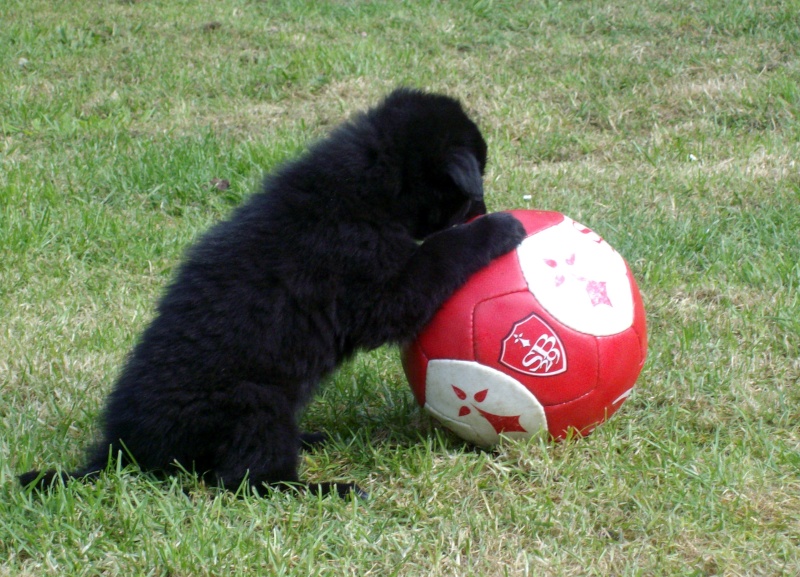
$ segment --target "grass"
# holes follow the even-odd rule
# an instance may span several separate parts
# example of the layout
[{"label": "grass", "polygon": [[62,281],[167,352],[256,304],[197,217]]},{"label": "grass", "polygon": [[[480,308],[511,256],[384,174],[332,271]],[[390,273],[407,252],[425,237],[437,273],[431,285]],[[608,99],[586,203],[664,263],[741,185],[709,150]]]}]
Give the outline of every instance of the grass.
[{"label": "grass", "polygon": [[[800,571],[800,295],[800,2],[793,0],[501,2],[497,1],[341,2],[227,0],[190,2],[4,0],[0,13],[0,387],[0,575],[797,575]],[[588,438],[571,443],[506,443],[495,453],[475,452],[443,431],[415,407],[392,348],[361,355],[332,378],[304,420],[335,435],[335,443],[303,459],[308,479],[354,479],[373,495],[367,503],[282,495],[238,498],[206,489],[188,477],[160,482],[127,470],[109,471],[99,482],[39,497],[20,491],[14,475],[35,466],[75,465],[93,436],[102,399],[187,244],[253,189],[260,175],[399,83],[448,92],[462,98],[485,130],[491,157],[486,183],[491,209],[538,207],[562,211],[597,230],[629,260],[643,292],[649,320],[650,354],[635,393],[616,416]],[[210,185],[215,177],[231,182],[224,192]]]}]

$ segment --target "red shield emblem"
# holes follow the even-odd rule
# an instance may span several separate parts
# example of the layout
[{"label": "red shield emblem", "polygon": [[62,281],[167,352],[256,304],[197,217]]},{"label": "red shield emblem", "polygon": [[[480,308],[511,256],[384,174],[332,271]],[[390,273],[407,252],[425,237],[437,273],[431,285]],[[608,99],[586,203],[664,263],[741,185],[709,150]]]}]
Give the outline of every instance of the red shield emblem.
[{"label": "red shield emblem", "polygon": [[515,371],[532,376],[551,376],[565,372],[567,368],[567,359],[563,345],[554,330],[548,325],[535,313],[522,320],[516,322],[503,341],[500,360],[501,364]]}]

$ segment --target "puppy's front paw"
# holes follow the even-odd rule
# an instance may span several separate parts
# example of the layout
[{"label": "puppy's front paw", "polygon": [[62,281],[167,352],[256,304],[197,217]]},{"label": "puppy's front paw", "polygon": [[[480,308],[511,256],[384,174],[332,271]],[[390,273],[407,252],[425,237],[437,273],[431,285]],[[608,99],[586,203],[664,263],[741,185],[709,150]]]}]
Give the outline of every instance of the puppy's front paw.
[{"label": "puppy's front paw", "polygon": [[512,214],[505,212],[498,212],[485,215],[474,222],[477,226],[479,224],[485,227],[487,237],[486,241],[492,258],[500,256],[512,250],[517,247],[527,234],[522,224]]}]

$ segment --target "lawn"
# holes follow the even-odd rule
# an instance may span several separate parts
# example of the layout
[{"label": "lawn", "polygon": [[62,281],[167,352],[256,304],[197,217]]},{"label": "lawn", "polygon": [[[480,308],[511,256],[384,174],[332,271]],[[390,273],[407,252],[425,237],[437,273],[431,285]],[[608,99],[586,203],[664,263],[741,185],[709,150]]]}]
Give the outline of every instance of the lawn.
[{"label": "lawn", "polygon": [[[0,450],[0,576],[398,575],[423,576],[800,575],[800,0],[489,1],[133,0],[3,0],[0,4]],[[595,229],[626,257],[639,283],[648,315],[650,354],[634,393],[617,414],[587,438],[567,442],[506,442],[492,452],[476,451],[448,433],[416,407],[392,347],[358,356],[327,382],[303,424],[332,433],[334,442],[302,459],[305,478],[354,480],[372,495],[368,502],[279,494],[264,499],[215,491],[186,476],[162,482],[127,469],[110,471],[94,484],[76,484],[43,496],[23,492],[14,476],[33,467],[76,466],[95,435],[102,401],[187,245],[255,188],[261,176],[354,112],[374,103],[398,84],[440,91],[459,97],[481,125],[491,153],[485,182],[490,209],[540,208],[558,210]]]}]

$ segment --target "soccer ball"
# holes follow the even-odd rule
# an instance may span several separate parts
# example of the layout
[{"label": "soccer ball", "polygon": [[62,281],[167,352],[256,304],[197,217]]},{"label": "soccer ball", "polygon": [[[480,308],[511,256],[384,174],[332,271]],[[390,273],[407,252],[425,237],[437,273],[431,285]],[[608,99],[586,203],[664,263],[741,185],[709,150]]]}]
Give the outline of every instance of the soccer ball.
[{"label": "soccer ball", "polygon": [[528,234],[516,250],[501,257],[473,276],[446,302],[420,334],[402,350],[402,365],[418,403],[461,438],[485,447],[496,443],[501,435],[513,438],[526,438],[543,431],[560,440],[572,434],[586,435],[613,414],[630,394],[645,362],[647,346],[645,313],[640,293],[626,261],[596,233],[562,214],[548,211],[522,210],[511,212],[524,226]]}]

